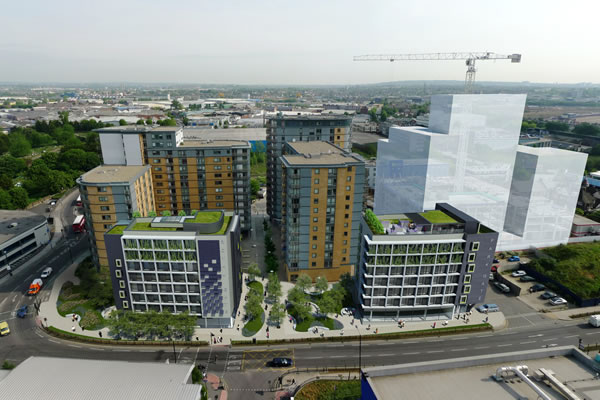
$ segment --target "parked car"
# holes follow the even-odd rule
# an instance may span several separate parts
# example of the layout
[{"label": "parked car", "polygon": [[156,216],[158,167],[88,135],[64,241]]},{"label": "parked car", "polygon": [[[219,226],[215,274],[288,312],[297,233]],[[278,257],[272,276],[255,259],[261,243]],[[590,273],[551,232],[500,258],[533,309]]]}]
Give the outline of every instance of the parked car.
[{"label": "parked car", "polygon": [[1,323],[0,321],[0,336],[4,336],[9,334],[10,332],[10,330],[7,322],[6,321],[2,321]]},{"label": "parked car", "polygon": [[529,288],[529,292],[534,293],[534,292],[538,292],[546,289],[545,285],[539,283],[534,285]]},{"label": "parked car", "polygon": [[501,291],[505,293],[509,293],[510,292],[510,288],[505,284],[500,282],[495,282],[494,285],[495,286]]},{"label": "parked car", "polygon": [[520,257],[518,256],[512,256],[508,258],[508,261],[511,262],[515,262],[520,261]]},{"label": "parked car", "polygon": [[273,367],[292,367],[293,365],[293,360],[289,358],[275,358],[268,364]]},{"label": "parked car", "polygon": [[499,263],[500,261],[496,258],[494,258],[493,261],[493,263]]},{"label": "parked car", "polygon": [[498,267],[497,265],[493,265],[491,268],[491,272],[493,273],[497,272]]},{"label": "parked car", "polygon": [[41,278],[45,278],[44,279],[48,277],[52,274],[53,270],[51,267],[48,267],[44,269],[41,274]]},{"label": "parked car", "polygon": [[559,297],[555,297],[551,299],[550,302],[551,305],[560,305],[567,304],[567,301],[563,298]]},{"label": "parked car", "polygon": [[481,313],[490,312],[497,312],[500,310],[499,309],[498,305],[494,304],[483,304],[475,308]]},{"label": "parked car", "polygon": [[545,291],[540,297],[545,300],[551,299],[557,297],[558,297],[556,293],[549,291]]},{"label": "parked car", "polygon": [[596,327],[600,327],[600,315],[593,315],[589,318],[588,322],[591,326]]},{"label": "parked car", "polygon": [[521,282],[532,282],[536,279],[528,275],[524,275],[526,276],[521,276],[520,279]]},{"label": "parked car", "polygon": [[16,316],[20,318],[25,318],[25,315],[26,317],[28,310],[28,306],[26,305],[24,305],[18,309],[16,313]]},{"label": "parked car", "polygon": [[490,273],[489,276],[489,281],[494,281],[495,279],[495,275],[494,273]]},{"label": "parked car", "polygon": [[525,276],[526,274],[526,272],[522,270],[518,270],[513,272],[512,272],[511,276],[514,277],[518,277]]}]

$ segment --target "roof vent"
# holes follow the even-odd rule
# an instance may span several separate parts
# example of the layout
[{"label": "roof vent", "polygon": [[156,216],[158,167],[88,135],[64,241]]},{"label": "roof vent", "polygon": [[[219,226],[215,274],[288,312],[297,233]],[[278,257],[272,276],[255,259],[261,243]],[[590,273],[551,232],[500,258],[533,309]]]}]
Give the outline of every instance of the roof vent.
[{"label": "roof vent", "polygon": [[14,228],[18,226],[18,223],[14,222],[10,224],[9,223],[8,228]]}]

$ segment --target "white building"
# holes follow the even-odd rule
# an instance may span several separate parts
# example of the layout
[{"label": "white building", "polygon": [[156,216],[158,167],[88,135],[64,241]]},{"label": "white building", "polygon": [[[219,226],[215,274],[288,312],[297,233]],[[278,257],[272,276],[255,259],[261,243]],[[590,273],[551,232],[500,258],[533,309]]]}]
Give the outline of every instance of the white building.
[{"label": "white building", "polygon": [[[526,148],[518,143],[526,96],[522,95],[442,95],[432,96],[429,128],[415,127],[391,127],[389,139],[380,139],[378,147],[377,172],[375,196],[375,213],[419,212],[434,208],[436,203],[448,203],[482,222],[493,230],[502,231],[497,250],[523,249],[532,246],[548,246],[567,242],[586,159],[586,155],[556,149]],[[515,173],[516,181],[512,181],[516,162],[519,168]]]},{"label": "white building", "polygon": [[37,249],[37,248],[46,244],[50,241],[50,234],[46,218],[43,216],[27,211],[17,210],[13,211],[7,210],[0,210],[0,277],[8,273],[8,266],[16,262],[21,258]]}]

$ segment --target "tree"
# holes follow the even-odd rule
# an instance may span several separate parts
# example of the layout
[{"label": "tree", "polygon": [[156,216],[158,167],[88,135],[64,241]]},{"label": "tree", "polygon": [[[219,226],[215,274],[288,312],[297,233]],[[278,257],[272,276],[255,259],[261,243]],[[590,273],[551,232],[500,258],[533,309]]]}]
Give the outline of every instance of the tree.
[{"label": "tree", "polygon": [[575,213],[578,215],[583,215],[585,214],[584,210],[580,208],[576,208]]},{"label": "tree", "polygon": [[252,319],[262,316],[262,294],[257,292],[253,287],[248,293],[248,297],[245,304],[245,310],[250,319]]},{"label": "tree", "polygon": [[60,121],[62,125],[66,125],[69,124],[69,112],[67,111],[59,111],[58,113]]},{"label": "tree", "polygon": [[148,214],[148,217],[156,217],[157,215],[158,214],[154,211],[150,211]]},{"label": "tree", "polygon": [[330,292],[325,292],[317,302],[317,304],[321,312],[322,313],[327,314],[334,313],[338,312],[341,308],[341,304],[336,301],[335,296],[332,296]]},{"label": "tree", "polygon": [[303,274],[300,274],[296,282],[295,286],[304,292],[308,291],[312,286],[312,278],[308,275],[305,273],[301,273]]},{"label": "tree", "polygon": [[306,303],[307,299],[305,292],[301,290],[301,289],[297,287],[293,287],[292,289],[288,291],[288,301],[294,305],[297,304]]},{"label": "tree", "polygon": [[280,303],[275,303],[272,307],[269,316],[269,324],[279,326],[285,316],[285,307]]},{"label": "tree", "polygon": [[0,174],[0,188],[7,190],[11,189],[14,186],[11,178],[5,174]]},{"label": "tree", "polygon": [[139,218],[141,217],[141,213],[138,211],[134,211],[132,214],[132,218]]},{"label": "tree", "polygon": [[119,125],[122,126],[126,126],[127,124],[127,123],[124,119],[120,119],[119,121]]},{"label": "tree", "polygon": [[316,290],[322,293],[326,291],[328,288],[329,287],[328,282],[326,278],[322,276],[320,276],[316,278],[315,285],[314,285]]},{"label": "tree", "polygon": [[166,210],[164,211],[162,211],[161,215],[165,217],[168,217],[172,215],[172,213],[170,211]]},{"label": "tree", "polygon": [[178,213],[178,216],[186,216],[186,212],[184,210],[180,210]]},{"label": "tree", "polygon": [[584,135],[592,136],[596,136],[600,135],[600,128],[599,126],[588,123],[581,123],[577,125],[576,125],[574,129],[573,130],[574,133]]},{"label": "tree", "polygon": [[138,119],[138,122],[137,120],[136,125],[144,125],[144,120],[142,119]]},{"label": "tree", "polygon": [[11,134],[9,137],[9,143],[10,141],[9,150],[10,154],[15,157],[22,157],[31,154],[31,145],[24,135],[20,134]]},{"label": "tree", "polygon": [[256,277],[257,276],[261,275],[261,272],[259,268],[257,263],[253,263],[249,265],[248,268],[247,272],[249,276],[249,280],[253,281]]},{"label": "tree", "polygon": [[29,199],[27,191],[21,187],[12,187],[9,191],[10,196],[12,200],[12,203],[16,208],[23,209],[29,204]]},{"label": "tree", "polygon": [[147,118],[146,121],[146,125],[152,125],[153,123],[153,122],[152,118]]},{"label": "tree", "polygon": [[177,100],[173,100],[171,104],[171,108],[177,110],[181,110],[183,109],[183,105]]},{"label": "tree", "polygon": [[267,287],[266,289],[268,296],[271,301],[276,301],[282,294],[281,284],[278,278],[277,273],[273,272],[269,272],[268,277]]},{"label": "tree", "polygon": [[0,189],[0,209],[11,210],[9,209],[14,209],[14,207],[12,203],[12,199],[8,191],[4,190],[5,189]]},{"label": "tree", "polygon": [[188,126],[189,124],[189,118],[186,116],[185,116],[182,118],[182,122],[184,126]]},{"label": "tree", "polygon": [[0,157],[0,174],[4,174],[12,178],[16,177],[18,174],[26,169],[26,164],[25,160],[14,157],[9,154],[7,154]]},{"label": "tree", "polygon": [[555,132],[569,132],[570,130],[569,125],[565,123],[561,122],[553,121],[549,121],[545,123],[545,129],[552,133]]},{"label": "tree", "polygon": [[378,108],[374,107],[369,110],[369,112],[370,120],[373,122],[378,122],[377,109]]},{"label": "tree", "polygon": [[251,195],[252,197],[256,197],[260,189],[260,185],[257,179],[251,178],[250,182],[251,190]]}]

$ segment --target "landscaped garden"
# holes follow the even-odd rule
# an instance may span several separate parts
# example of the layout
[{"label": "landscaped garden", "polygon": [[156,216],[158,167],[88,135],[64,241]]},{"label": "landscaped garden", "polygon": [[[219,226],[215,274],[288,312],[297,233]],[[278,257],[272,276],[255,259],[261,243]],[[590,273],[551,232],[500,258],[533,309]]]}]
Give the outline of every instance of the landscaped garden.
[{"label": "landscaped garden", "polygon": [[262,305],[263,295],[263,285],[257,281],[252,281],[247,284],[249,288],[248,296],[245,305],[246,314],[249,319],[242,329],[243,336],[248,337],[255,335],[262,327],[265,320],[265,316]]},{"label": "landscaped garden", "polygon": [[530,266],[538,272],[569,288],[571,291],[585,299],[600,297],[600,243],[580,243],[569,245],[561,245],[541,250],[542,254],[548,257],[542,257],[536,258],[530,261]]},{"label": "landscaped garden", "polygon": [[312,382],[303,387],[294,397],[296,400],[338,400],[336,399],[352,400],[361,398],[361,384],[360,380],[343,381],[339,380],[334,380],[330,381],[325,380]]},{"label": "landscaped garden", "polygon": [[80,280],[80,285],[75,285],[71,282],[66,282],[61,289],[57,302],[57,309],[60,315],[64,316],[75,313],[81,317],[79,324],[82,328],[95,330],[102,328],[107,324],[100,312],[105,308],[114,304],[112,289],[108,268],[102,268],[99,273],[89,258],[82,262],[76,270],[75,274]]}]

